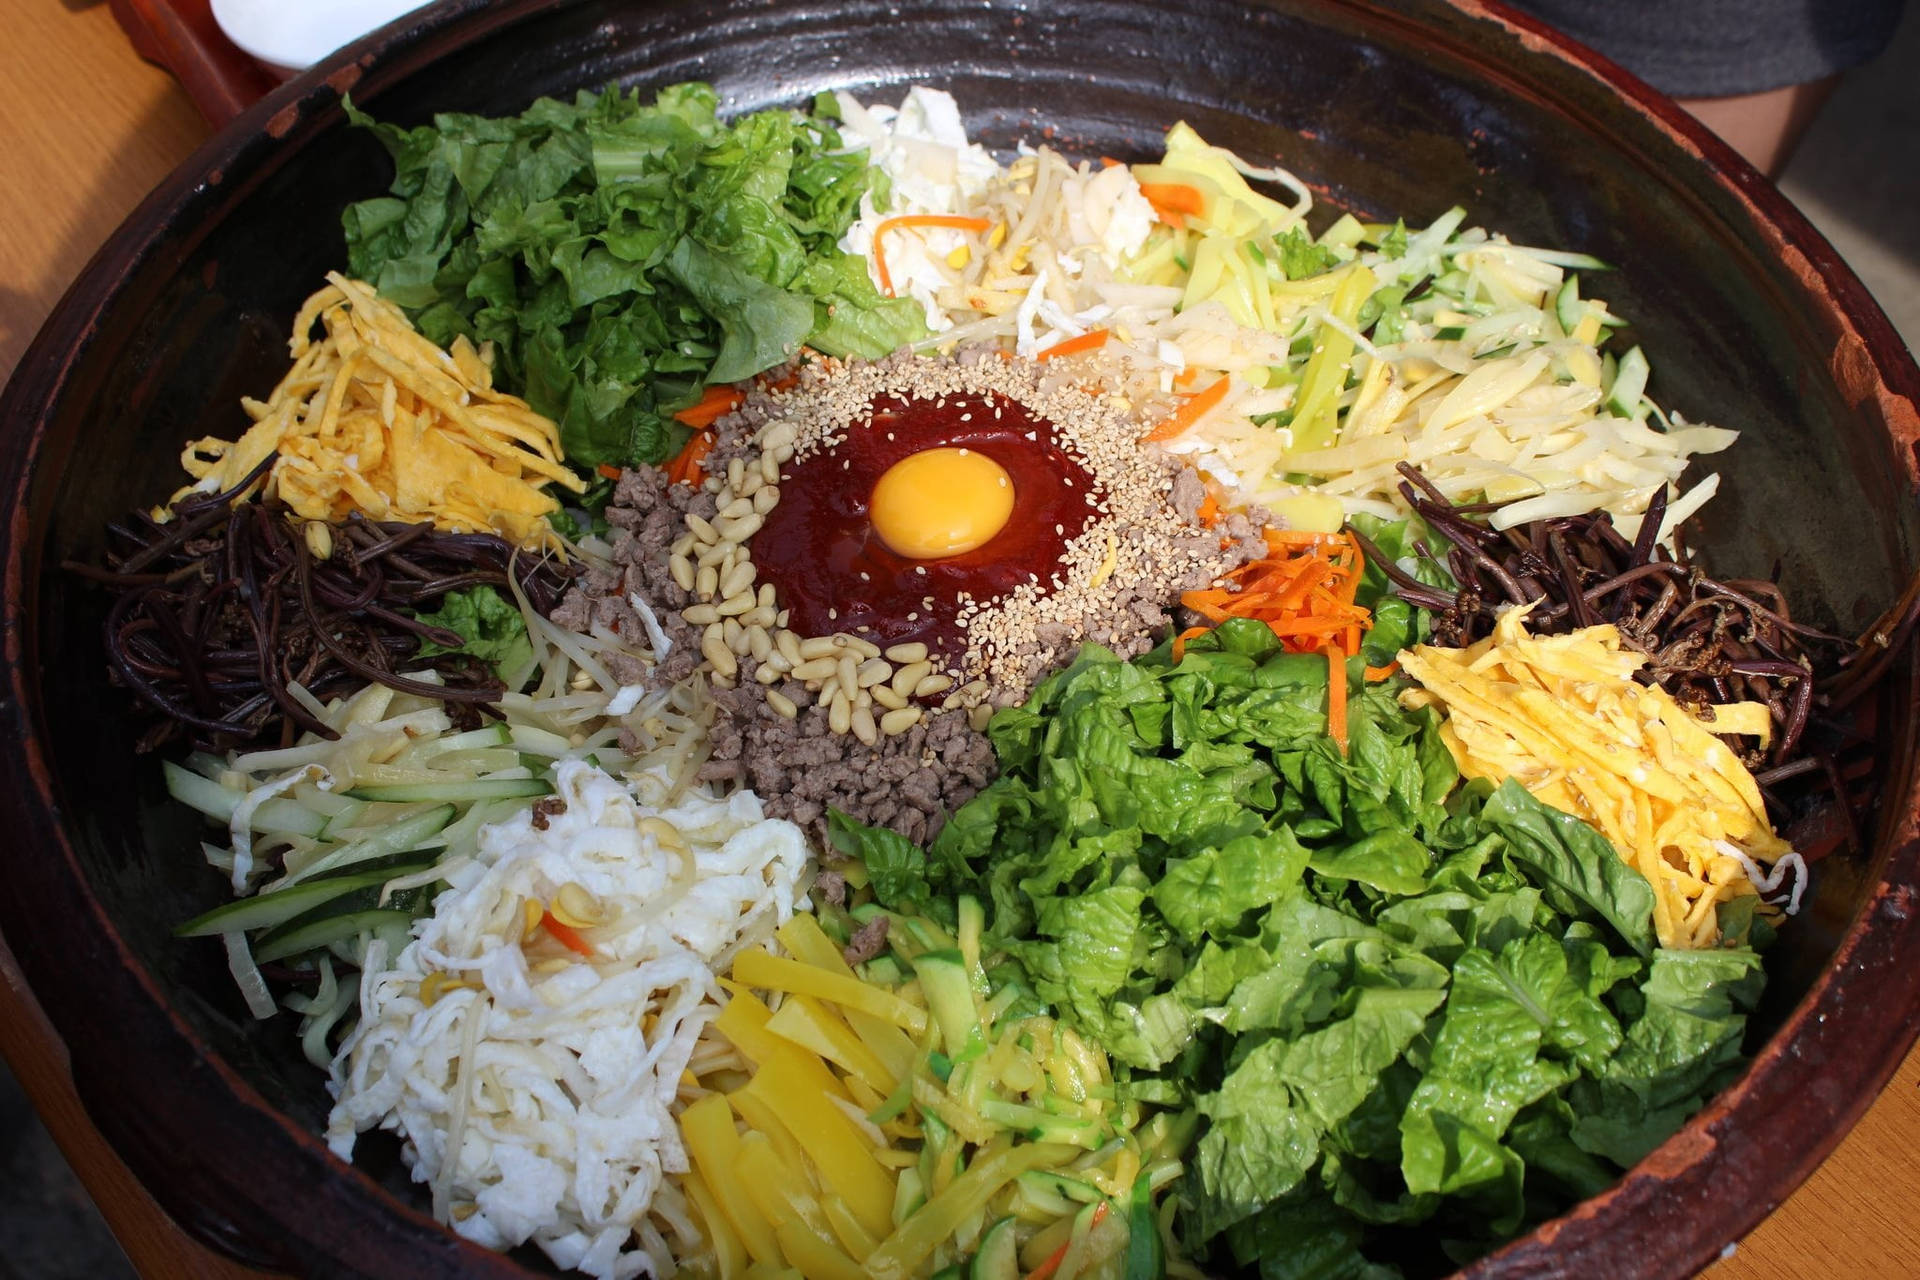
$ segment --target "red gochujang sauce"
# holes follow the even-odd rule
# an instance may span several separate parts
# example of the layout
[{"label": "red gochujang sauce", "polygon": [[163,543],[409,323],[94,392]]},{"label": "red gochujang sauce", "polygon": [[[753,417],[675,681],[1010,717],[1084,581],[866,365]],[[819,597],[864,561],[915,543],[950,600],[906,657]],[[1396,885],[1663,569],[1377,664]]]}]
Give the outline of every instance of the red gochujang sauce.
[{"label": "red gochujang sauce", "polygon": [[[936,401],[880,396],[871,405],[871,425],[858,418],[844,429],[845,443],[788,463],[780,478],[780,499],[750,543],[761,581],[773,583],[791,630],[810,637],[848,631],[883,646],[919,640],[952,657],[965,649],[965,632],[955,624],[963,594],[984,605],[1024,581],[1035,580],[1045,589],[1063,565],[1066,542],[1086,528],[1101,497],[1087,468],[1062,448],[1052,424],[1009,397],[967,394]],[[945,445],[984,453],[1006,470],[1016,492],[1012,515],[999,534],[973,551],[944,559],[917,561],[893,553],[873,530],[868,514],[873,486],[892,465],[917,452]]]}]

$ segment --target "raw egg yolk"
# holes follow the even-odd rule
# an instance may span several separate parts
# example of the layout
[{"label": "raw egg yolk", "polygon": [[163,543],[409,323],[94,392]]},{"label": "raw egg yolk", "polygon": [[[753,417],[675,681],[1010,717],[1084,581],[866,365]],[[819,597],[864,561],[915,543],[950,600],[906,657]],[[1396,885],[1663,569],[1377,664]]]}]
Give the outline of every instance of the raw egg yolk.
[{"label": "raw egg yolk", "polygon": [[1013,510],[1015,492],[1007,471],[991,458],[967,448],[937,447],[911,454],[888,468],[875,484],[870,501],[871,526],[888,548],[906,558],[928,560],[964,554],[986,544],[1004,528]]}]

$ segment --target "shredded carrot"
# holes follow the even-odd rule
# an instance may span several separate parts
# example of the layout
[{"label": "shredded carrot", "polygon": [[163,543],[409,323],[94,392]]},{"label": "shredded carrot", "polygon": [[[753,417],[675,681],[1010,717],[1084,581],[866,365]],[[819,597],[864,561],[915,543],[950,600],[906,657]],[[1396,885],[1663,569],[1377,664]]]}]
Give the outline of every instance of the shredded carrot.
[{"label": "shredded carrot", "polygon": [[936,227],[978,232],[988,231],[992,225],[989,219],[954,215],[904,215],[883,220],[875,230],[872,245],[874,260],[882,292],[890,297],[894,295],[892,281],[884,251],[884,237],[890,231],[914,227]]},{"label": "shredded carrot", "polygon": [[675,414],[674,420],[697,429],[704,429],[739,406],[744,401],[745,395],[730,385],[716,384],[706,388],[701,400],[694,405]]},{"label": "shredded carrot", "polygon": [[[1071,1239],[1063,1243],[1043,1262],[1028,1273],[1026,1280],[1048,1280],[1058,1269],[1066,1257],[1071,1243]],[[1094,1210],[1089,1222],[1089,1230],[1098,1226],[1108,1213],[1110,1202],[1102,1201]]]},{"label": "shredded carrot", "polygon": [[[1264,533],[1270,555],[1235,569],[1218,587],[1182,593],[1182,604],[1215,626],[1236,616],[1264,622],[1289,652],[1338,654],[1358,653],[1363,632],[1371,626],[1370,613],[1355,602],[1364,571],[1364,560],[1355,542],[1344,533],[1313,533],[1269,529]],[[1188,642],[1206,629],[1197,627],[1175,638],[1174,661],[1182,659]]]},{"label": "shredded carrot", "polygon": [[583,956],[592,958],[595,954],[593,947],[574,929],[558,920],[551,912],[547,911],[543,915],[541,923],[546,932],[558,942],[569,949]]},{"label": "shredded carrot", "polygon": [[603,463],[596,467],[597,474],[606,479],[616,481],[620,478],[621,472],[620,468],[611,464]]},{"label": "shredded carrot", "polygon": [[1119,167],[1123,162],[1113,157],[1104,155],[1100,158],[1100,162],[1103,168],[1108,168]]},{"label": "shredded carrot", "polygon": [[1329,668],[1328,679],[1328,732],[1344,756],[1348,739],[1346,654],[1338,645],[1328,646],[1326,651]]},{"label": "shredded carrot", "polygon": [[1216,496],[1213,492],[1209,491],[1195,513],[1196,517],[1203,526],[1210,528],[1217,524],[1219,519],[1219,504]]},{"label": "shredded carrot", "polygon": [[1204,195],[1198,188],[1186,183],[1142,183],[1140,187],[1141,193],[1150,203],[1161,220],[1175,227],[1183,227],[1187,216],[1203,214],[1205,207]]},{"label": "shredded carrot", "polygon": [[1198,370],[1190,366],[1183,368],[1174,375],[1173,382],[1175,386],[1180,387],[1188,386],[1198,378]]},{"label": "shredded carrot", "polygon": [[685,483],[696,486],[703,482],[705,475],[702,462],[713,446],[713,433],[703,429],[696,432],[668,465],[666,472],[669,483]]},{"label": "shredded carrot", "polygon": [[1384,666],[1380,667],[1366,666],[1363,671],[1363,676],[1366,681],[1371,682],[1383,680],[1395,674],[1399,669],[1399,663],[1397,658]]},{"label": "shredded carrot", "polygon": [[1177,437],[1193,426],[1212,409],[1223,401],[1230,387],[1230,377],[1224,375],[1208,387],[1190,396],[1171,414],[1142,437],[1145,441],[1163,441]]},{"label": "shredded carrot", "polygon": [[1077,354],[1097,349],[1105,345],[1110,335],[1107,329],[1095,329],[1081,335],[1064,340],[1038,352],[1035,357],[1036,361],[1044,361],[1054,358]]}]

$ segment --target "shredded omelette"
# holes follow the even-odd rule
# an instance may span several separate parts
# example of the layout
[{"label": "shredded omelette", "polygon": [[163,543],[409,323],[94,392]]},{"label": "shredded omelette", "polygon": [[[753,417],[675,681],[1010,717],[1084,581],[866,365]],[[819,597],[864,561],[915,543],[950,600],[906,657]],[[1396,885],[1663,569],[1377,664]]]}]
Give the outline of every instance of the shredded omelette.
[{"label": "shredded omelette", "polygon": [[[462,336],[444,351],[416,331],[403,312],[364,284],[329,272],[329,285],[307,299],[294,322],[289,350],[295,363],[264,403],[247,397],[241,403],[255,424],[236,442],[206,437],[188,444],[181,461],[196,483],[176,493],[173,502],[196,492],[223,492],[236,487],[277,451],[278,457],[265,480],[269,491],[305,520],[334,522],[356,511],[376,520],[428,522],[448,532],[493,532],[519,546],[538,547],[557,545],[546,519],[560,504],[542,488],[552,482],[577,492],[585,483],[563,464],[557,425],[519,399],[493,390],[490,362]],[[317,322],[325,336],[311,336]]]},{"label": "shredded omelette", "polygon": [[1663,690],[1633,681],[1645,658],[1624,647],[1616,627],[1601,624],[1561,636],[1533,636],[1524,628],[1531,606],[1511,609],[1501,617],[1492,636],[1464,650],[1417,646],[1398,655],[1402,668],[1423,686],[1401,695],[1407,706],[1440,704],[1448,716],[1440,730],[1464,777],[1515,778],[1538,799],[1596,826],[1655,889],[1655,929],[1664,947],[1709,947],[1718,939],[1717,903],[1756,892],[1749,867],[1797,856],[1771,829],[1756,781],[1718,734],[1769,736],[1768,708],[1756,702],[1717,706],[1710,721],[1692,714]]}]

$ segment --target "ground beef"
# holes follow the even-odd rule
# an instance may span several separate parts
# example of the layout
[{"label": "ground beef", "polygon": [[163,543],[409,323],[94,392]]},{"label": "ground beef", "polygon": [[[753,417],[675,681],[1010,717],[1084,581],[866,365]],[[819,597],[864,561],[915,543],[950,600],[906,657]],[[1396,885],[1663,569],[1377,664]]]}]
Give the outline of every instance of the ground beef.
[{"label": "ground beef", "polygon": [[613,564],[591,568],[568,593],[551,618],[558,625],[589,634],[597,628],[613,631],[631,648],[650,653],[651,637],[628,596],[635,593],[649,604],[670,644],[667,660],[655,666],[625,654],[609,654],[604,663],[618,683],[661,688],[684,680],[700,664],[699,631],[682,620],[681,611],[692,598],[674,581],[668,568],[669,547],[685,532],[684,518],[688,511],[706,518],[715,514],[713,495],[686,486],[669,484],[658,468],[625,470],[605,513],[612,528]]},{"label": "ground beef", "polygon": [[837,907],[844,907],[847,900],[847,883],[844,876],[836,870],[828,869],[821,871],[814,882],[814,890],[824,902]]},{"label": "ground beef", "polygon": [[699,773],[702,780],[732,782],[752,787],[770,814],[806,827],[819,847],[825,848],[826,811],[836,809],[865,824],[888,827],[918,844],[933,838],[951,811],[970,799],[994,777],[996,762],[986,737],[970,728],[964,711],[931,711],[923,722],[870,748],[852,736],[831,733],[824,708],[810,705],[810,696],[797,681],[778,686],[801,710],[791,721],[771,710],[759,685],[713,692],[722,712],[711,732],[712,757]]},{"label": "ground beef", "polygon": [[890,917],[878,914],[853,934],[843,951],[843,957],[849,966],[858,966],[872,959],[885,949],[890,925]]}]

